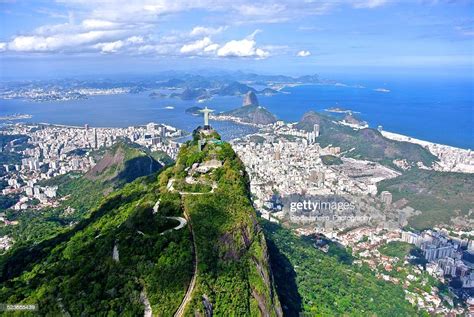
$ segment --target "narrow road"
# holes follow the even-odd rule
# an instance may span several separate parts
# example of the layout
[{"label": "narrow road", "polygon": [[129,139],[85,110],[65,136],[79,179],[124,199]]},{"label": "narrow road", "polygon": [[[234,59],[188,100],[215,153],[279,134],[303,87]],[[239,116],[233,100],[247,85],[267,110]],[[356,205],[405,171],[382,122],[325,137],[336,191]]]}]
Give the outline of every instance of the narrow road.
[{"label": "narrow road", "polygon": [[187,224],[187,220],[185,218],[179,217],[165,217],[165,218],[179,221],[179,223],[176,227],[166,230],[165,231],[160,234],[163,235],[173,230],[178,230],[182,228]]},{"label": "narrow road", "polygon": [[193,257],[193,264],[194,268],[193,272],[193,276],[187,290],[185,295],[180,305],[174,315],[174,317],[180,317],[184,316],[185,309],[190,300],[191,300],[193,291],[195,286],[197,275],[197,270],[198,262],[196,242],[193,229],[190,220],[189,216],[186,212],[183,205],[184,214],[189,224],[189,228],[191,233],[191,237],[193,244],[193,251],[192,249]]},{"label": "narrow road", "polygon": [[[195,286],[197,275],[197,270],[198,262],[196,242],[193,229],[190,220],[190,218],[185,209],[183,203],[181,203],[184,215],[184,218],[180,217],[166,217],[172,219],[177,220],[181,223],[178,226],[171,229],[170,230],[178,230],[182,228],[187,224],[189,224],[189,228],[193,245],[192,251],[193,257],[193,275],[184,297],[180,305],[176,311],[173,317],[181,317],[184,315],[185,309],[190,300],[191,300],[193,291]],[[153,208],[153,213],[156,214],[159,208],[161,200],[159,199],[156,203]],[[168,230],[162,233],[162,234],[166,233]],[[184,193],[182,194],[188,194]]]},{"label": "narrow road", "polygon": [[[181,217],[177,217],[169,216],[170,217],[165,217],[165,218],[179,221],[179,224],[175,227],[167,230],[161,233],[161,235],[162,235],[173,230],[178,230],[182,228],[187,224],[187,220],[185,218]],[[155,204],[153,208],[153,214],[156,214],[158,211],[160,204],[161,200],[159,199]]]}]

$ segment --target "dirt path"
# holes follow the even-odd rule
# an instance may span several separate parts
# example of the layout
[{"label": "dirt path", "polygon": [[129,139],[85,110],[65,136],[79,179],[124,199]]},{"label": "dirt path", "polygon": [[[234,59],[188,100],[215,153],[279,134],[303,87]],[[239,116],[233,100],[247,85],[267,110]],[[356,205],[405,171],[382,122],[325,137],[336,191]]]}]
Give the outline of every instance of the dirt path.
[{"label": "dirt path", "polygon": [[165,231],[160,234],[163,235],[174,230],[178,230],[182,228],[187,224],[187,220],[185,218],[179,217],[165,217],[165,218],[179,221],[179,223],[176,227],[166,230]]},{"label": "dirt path", "polygon": [[140,295],[140,300],[145,307],[144,313],[144,317],[153,317],[151,305],[147,296],[145,289],[143,289]]},{"label": "dirt path", "polygon": [[185,309],[190,300],[191,300],[193,291],[195,286],[197,275],[198,258],[197,255],[196,250],[197,250],[196,246],[196,242],[193,229],[190,221],[189,216],[186,212],[183,207],[185,217],[189,224],[189,227],[193,244],[193,264],[194,268],[193,272],[193,276],[187,290],[185,295],[180,305],[174,315],[176,317],[180,317],[184,315]]}]

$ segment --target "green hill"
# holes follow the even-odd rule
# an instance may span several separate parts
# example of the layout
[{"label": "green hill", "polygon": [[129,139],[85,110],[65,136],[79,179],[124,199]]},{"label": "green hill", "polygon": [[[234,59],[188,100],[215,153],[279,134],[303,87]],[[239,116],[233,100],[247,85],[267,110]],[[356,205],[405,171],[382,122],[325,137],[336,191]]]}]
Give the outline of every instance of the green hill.
[{"label": "green hill", "polygon": [[[281,309],[273,285],[265,240],[249,198],[248,184],[244,167],[228,143],[210,139],[203,150],[198,152],[197,142],[190,142],[181,149],[176,165],[167,169],[156,177],[140,178],[109,195],[89,216],[67,231],[33,246],[14,249],[0,257],[0,303],[36,303],[39,315],[135,316],[144,314],[146,295],[154,315],[171,317],[181,306],[186,315],[203,315],[212,311],[213,315],[220,316],[232,314],[246,316],[281,316]],[[202,172],[190,172],[193,163],[217,162],[214,169]],[[188,223],[178,230],[170,230],[178,224],[170,216],[187,218]],[[105,171],[116,165],[117,151],[108,156]],[[121,174],[114,172],[100,178],[106,182]],[[190,177],[203,186],[186,184]],[[157,201],[161,201],[155,214],[152,208]],[[188,285],[194,285],[191,292],[187,293]]]},{"label": "green hill", "polygon": [[[422,211],[422,214],[409,219],[409,225],[417,229],[431,228],[438,224],[451,224],[453,218],[460,216],[474,219],[474,214],[469,211],[474,211],[474,178],[473,174],[434,171],[417,169],[412,169],[395,178],[382,181],[377,184],[378,190],[380,192],[385,190],[391,192],[393,196],[393,201],[404,199],[408,200],[408,205],[418,210]],[[465,221],[465,226],[470,226]]]},{"label": "green hill", "polygon": [[[140,294],[145,287],[149,301],[160,305],[153,305],[154,310],[164,315],[171,315],[184,293],[190,278],[192,263],[190,233],[186,230],[178,230],[160,234],[177,225],[160,214],[152,214],[152,206],[159,197],[155,190],[156,180],[152,179],[140,179],[109,196],[92,214],[69,231],[29,248],[22,248],[1,257],[1,279],[0,298],[3,303],[34,303],[38,305],[40,315],[60,315],[68,313],[73,316],[86,315],[90,316],[103,315],[143,315],[144,307],[140,299]],[[165,198],[166,215],[177,215],[181,213],[179,204],[174,204],[172,199]],[[114,246],[119,249],[119,261],[112,259]]]},{"label": "green hill", "polygon": [[342,152],[346,152],[344,156],[375,161],[393,167],[392,161],[396,159],[405,159],[410,163],[423,162],[426,166],[430,166],[437,158],[424,148],[419,145],[406,142],[401,142],[388,139],[383,136],[379,131],[372,129],[367,129],[355,130],[347,126],[341,125],[336,123],[334,118],[312,111],[304,114],[302,118],[296,127],[303,130],[312,131],[314,124],[319,124],[320,128],[320,135],[316,140],[324,147],[330,145],[340,147]]},{"label": "green hill", "polygon": [[61,199],[59,207],[51,207],[38,210],[15,211],[7,210],[7,219],[20,221],[18,226],[0,226],[0,236],[9,235],[16,241],[15,245],[29,245],[53,237],[64,230],[68,230],[69,226],[84,218],[98,205],[105,195],[119,188],[139,177],[155,173],[163,167],[153,157],[156,153],[148,154],[139,148],[127,143],[120,142],[104,153],[96,154],[102,157],[92,169],[84,175],[73,173],[62,175],[40,183],[41,186],[58,186],[58,195]]},{"label": "green hill", "polygon": [[307,237],[298,237],[289,230],[268,221],[263,221],[263,227],[270,253],[271,266],[274,273],[276,288],[284,310],[285,316],[414,316],[430,316],[425,312],[420,312],[407,301],[402,286],[379,280],[368,267],[352,264],[347,260],[352,257],[343,250],[331,245],[327,254],[315,248],[311,239]]},{"label": "green hill", "polygon": [[58,186],[58,195],[64,197],[70,198],[66,201],[67,205],[75,209],[81,214],[87,212],[98,204],[104,195],[109,193],[140,177],[153,174],[164,167],[152,156],[137,146],[123,142],[118,142],[103,154],[91,170],[82,176],[77,174],[68,174],[60,176],[44,182],[40,185],[47,186]]},{"label": "green hill", "polygon": [[261,106],[255,105],[247,105],[249,106],[244,106],[230,111],[224,112],[223,115],[233,116],[239,118],[244,122],[256,124],[269,124],[273,123],[277,121],[276,117],[270,112]]},{"label": "green hill", "polygon": [[125,183],[128,183],[139,177],[151,174],[164,167],[159,163],[150,155],[133,145],[122,142],[119,142],[110,149],[104,155],[91,170],[85,174],[86,179],[107,183],[114,187],[117,187]]},{"label": "green hill", "polygon": [[255,90],[247,90],[245,95],[244,95],[242,107],[237,108],[223,113],[221,114],[225,115],[240,118],[243,122],[255,124],[261,124],[265,125],[275,123],[277,120],[275,116],[271,112],[267,110],[263,107],[259,105],[258,99],[255,93]]}]

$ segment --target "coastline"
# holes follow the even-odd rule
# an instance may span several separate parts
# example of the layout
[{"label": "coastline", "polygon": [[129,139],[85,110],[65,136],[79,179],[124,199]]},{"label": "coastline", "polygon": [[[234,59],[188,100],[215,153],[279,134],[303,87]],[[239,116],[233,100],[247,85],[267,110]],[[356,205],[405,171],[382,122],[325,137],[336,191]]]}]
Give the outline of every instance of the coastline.
[{"label": "coastline", "polygon": [[[417,144],[425,148],[438,158],[439,162],[435,163],[431,168],[436,171],[449,172],[454,172],[474,174],[474,151],[447,145],[435,143],[415,138],[397,133],[385,131],[381,131],[382,135],[388,139],[403,142],[408,142],[413,144]],[[251,126],[261,129],[270,126],[268,125],[259,125],[242,121],[240,118],[229,116],[211,116],[211,120],[232,122],[237,124]],[[354,128],[368,128],[368,126],[360,126],[356,127],[350,124],[339,122],[339,123],[351,126]]]},{"label": "coastline", "polygon": [[417,144],[427,149],[440,160],[434,167],[435,170],[440,171],[470,173],[474,173],[474,154],[473,150],[460,148],[448,145],[440,144],[418,139],[397,133],[385,131],[381,131],[382,135],[387,138],[392,140]]}]

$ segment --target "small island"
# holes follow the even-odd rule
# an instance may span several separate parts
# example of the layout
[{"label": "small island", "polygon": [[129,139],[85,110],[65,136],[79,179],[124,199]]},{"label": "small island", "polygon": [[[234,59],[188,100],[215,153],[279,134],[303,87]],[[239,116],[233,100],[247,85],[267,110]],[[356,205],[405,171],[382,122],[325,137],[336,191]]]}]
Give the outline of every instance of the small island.
[{"label": "small island", "polygon": [[189,114],[195,116],[202,116],[203,114],[204,113],[200,112],[203,108],[202,107],[194,106],[193,107],[187,108],[185,111],[186,114]]},{"label": "small island", "polygon": [[334,113],[338,113],[347,114],[358,113],[349,109],[345,109],[340,107],[335,106],[337,107],[332,107],[325,109],[324,110],[324,111]]}]

